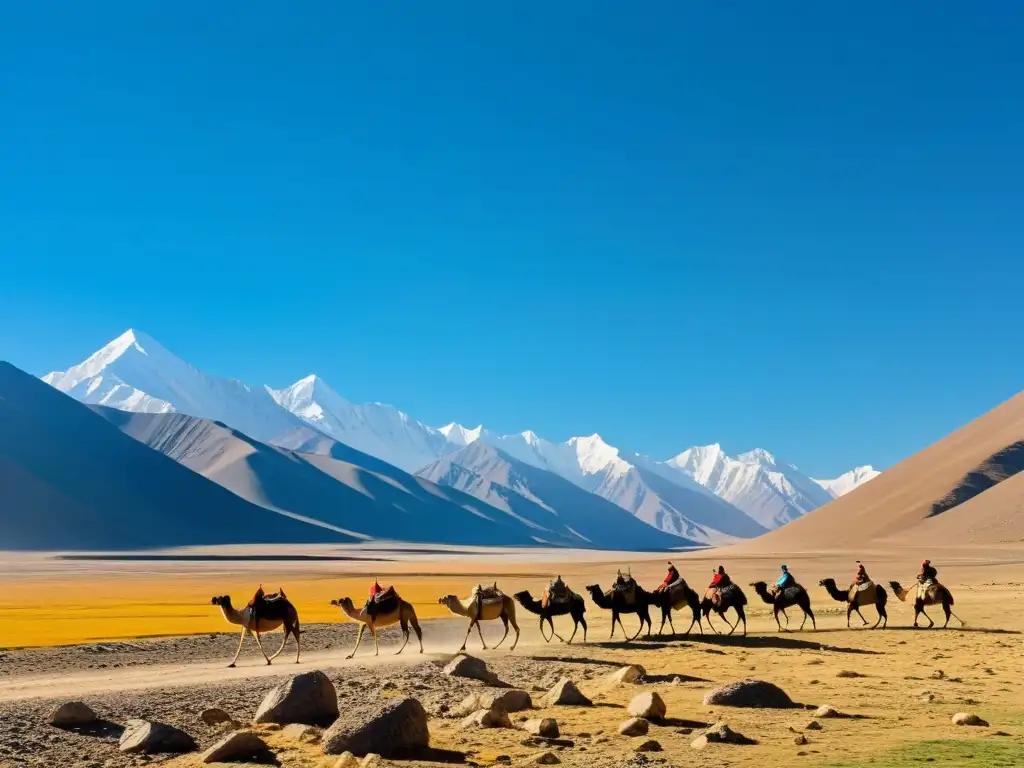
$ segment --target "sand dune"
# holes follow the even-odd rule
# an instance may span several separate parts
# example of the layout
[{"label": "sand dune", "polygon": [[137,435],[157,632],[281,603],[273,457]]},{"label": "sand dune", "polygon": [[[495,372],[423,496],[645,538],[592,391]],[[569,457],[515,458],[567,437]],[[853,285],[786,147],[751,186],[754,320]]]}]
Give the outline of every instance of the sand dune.
[{"label": "sand dune", "polygon": [[741,543],[734,548],[736,552],[796,552],[827,548],[835,549],[864,544],[882,538],[902,538],[909,544],[919,535],[954,537],[979,536],[979,541],[1001,542],[1019,540],[1020,522],[1005,525],[998,522],[1009,514],[1018,496],[1019,478],[1007,490],[996,485],[958,507],[954,507],[929,520],[934,506],[967,482],[969,474],[977,471],[995,455],[1024,438],[1024,393],[1020,393],[987,413],[881,474],[870,482],[798,520],[755,540]]},{"label": "sand dune", "polygon": [[125,435],[83,405],[8,363],[0,363],[0,516],[0,547],[7,549],[118,549],[205,544],[352,541],[349,536],[253,505]]}]

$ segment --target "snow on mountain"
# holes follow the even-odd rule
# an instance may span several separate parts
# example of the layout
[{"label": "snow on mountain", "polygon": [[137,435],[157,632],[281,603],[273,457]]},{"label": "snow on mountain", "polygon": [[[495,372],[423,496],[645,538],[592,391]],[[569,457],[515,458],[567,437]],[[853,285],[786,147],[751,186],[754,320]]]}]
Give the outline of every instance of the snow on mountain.
[{"label": "snow on mountain", "polygon": [[146,334],[130,329],[82,363],[62,372],[53,372],[42,378],[46,383],[86,404],[104,405],[127,411],[147,413],[178,412],[223,422],[256,439],[265,441],[296,427],[300,422],[287,411],[279,407],[264,388],[252,388],[237,379],[212,377],[178,358]]},{"label": "snow on mountain", "polygon": [[824,489],[834,498],[839,498],[881,474],[870,465],[866,465],[847,472],[834,479],[828,480],[813,480]]},{"label": "snow on mountain", "polygon": [[809,477],[790,464],[779,462],[768,451],[757,449],[732,457],[728,456],[718,444],[691,448],[663,463],[709,489],[717,496],[737,507],[766,528],[773,529],[801,516],[831,500],[831,494]]}]

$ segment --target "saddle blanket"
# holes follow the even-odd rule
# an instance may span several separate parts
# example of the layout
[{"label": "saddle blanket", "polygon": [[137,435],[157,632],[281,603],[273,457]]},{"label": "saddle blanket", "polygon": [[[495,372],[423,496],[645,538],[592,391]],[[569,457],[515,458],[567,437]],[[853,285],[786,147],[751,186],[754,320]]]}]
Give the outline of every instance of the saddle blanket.
[{"label": "saddle blanket", "polygon": [[504,595],[495,582],[492,586],[477,585],[472,591],[472,597],[483,604],[493,604],[502,602],[504,599]]},{"label": "saddle blanket", "polygon": [[851,600],[857,599],[860,593],[864,593],[875,589],[875,585],[874,582],[870,580],[862,584],[852,584],[848,591],[850,601]]},{"label": "saddle blanket", "polygon": [[397,594],[393,586],[389,586],[375,595],[373,599],[375,603],[382,603],[385,601],[397,596]]},{"label": "saddle blanket", "polygon": [[923,582],[918,582],[917,593],[917,598],[921,600],[927,599],[929,590],[933,587],[938,586],[938,582],[933,579],[928,579]]}]

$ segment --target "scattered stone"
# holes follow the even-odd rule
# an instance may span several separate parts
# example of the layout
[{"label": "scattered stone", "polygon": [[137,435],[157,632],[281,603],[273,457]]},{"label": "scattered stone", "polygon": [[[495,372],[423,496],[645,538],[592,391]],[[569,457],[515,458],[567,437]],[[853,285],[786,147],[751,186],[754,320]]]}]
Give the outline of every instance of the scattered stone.
[{"label": "scattered stone", "polygon": [[214,707],[203,710],[200,715],[200,720],[207,725],[212,726],[218,725],[222,723],[229,723],[233,722],[233,718],[225,711],[219,708]]},{"label": "scattered stone", "polygon": [[841,711],[830,705],[822,705],[815,710],[814,717],[819,718],[837,718],[842,717]]},{"label": "scattered stone", "polygon": [[789,708],[794,706],[792,700],[781,688],[769,682],[751,679],[731,682],[714,689],[704,696],[703,701],[705,706],[721,705],[737,707],[768,708]]},{"label": "scattered stone", "polygon": [[523,730],[533,735],[548,738],[558,738],[561,734],[556,720],[552,718],[543,718],[541,719],[532,719],[525,721],[522,725]]},{"label": "scattered stone", "polygon": [[553,738],[530,736],[520,741],[520,745],[530,747],[550,747],[555,746],[570,749],[575,748],[575,741],[571,739],[559,738]]},{"label": "scattered stone", "polygon": [[676,729],[676,733],[682,735],[691,735],[694,729],[687,727]]},{"label": "scattered stone", "polygon": [[98,719],[94,711],[84,703],[79,701],[71,701],[60,704],[52,711],[49,717],[50,725],[60,728],[69,728],[85,726],[95,723]]},{"label": "scattered stone", "polygon": [[527,764],[540,765],[551,765],[560,764],[561,760],[553,752],[543,752],[527,758],[524,762]]},{"label": "scattered stone", "polygon": [[610,683],[625,684],[632,684],[647,674],[645,668],[639,665],[628,665],[617,670],[606,677],[606,681]]},{"label": "scattered stone", "polygon": [[525,691],[516,689],[509,689],[496,693],[470,693],[452,713],[456,716],[466,716],[482,709],[498,709],[510,713],[531,709],[533,705],[530,694]]},{"label": "scattered stone", "polygon": [[213,727],[214,732],[215,734],[226,735],[231,733],[238,729],[239,725],[232,721],[228,721],[220,723]]},{"label": "scattered stone", "polygon": [[481,709],[465,718],[461,723],[461,727],[465,729],[474,728],[512,728],[512,724],[507,714],[504,710],[496,709]]},{"label": "scattered stone", "polygon": [[802,746],[808,744],[808,740],[805,736],[801,734],[794,737],[794,744],[798,746]]},{"label": "scattered stone", "polygon": [[667,713],[667,709],[663,700],[657,692],[645,692],[633,698],[628,707],[628,713],[637,718],[642,718],[658,720],[663,719]]},{"label": "scattered stone", "polygon": [[925,693],[920,698],[921,703],[930,703],[935,701],[935,695],[931,693]]},{"label": "scattered stone", "polygon": [[444,675],[478,680],[487,683],[493,683],[497,681],[496,676],[489,669],[483,660],[466,654],[460,653],[453,658],[443,670]]},{"label": "scattered stone", "polygon": [[329,678],[322,671],[312,671],[294,676],[268,692],[259,707],[253,719],[254,724],[269,723],[284,724],[299,723],[310,725],[327,726],[334,722],[339,716],[338,699],[335,689]]},{"label": "scattered stone", "polygon": [[805,730],[821,730],[824,728],[819,722],[811,720],[805,727]]},{"label": "scattered stone", "polygon": [[315,743],[321,739],[322,732],[319,728],[299,723],[286,725],[281,734],[290,740],[308,743]]},{"label": "scattered stone", "polygon": [[817,658],[807,660],[806,665],[821,665],[825,663],[823,659]]},{"label": "scattered stone", "polygon": [[836,678],[846,678],[850,679],[857,678],[862,678],[866,676],[856,671],[842,670],[836,673]]},{"label": "scattered stone", "polygon": [[931,679],[942,680],[945,676],[944,671],[940,669],[936,669],[930,676]]},{"label": "scattered stone", "polygon": [[635,717],[625,721],[620,725],[618,731],[622,735],[631,737],[647,735],[649,728],[649,724],[647,720],[639,717]]},{"label": "scattered stone", "polygon": [[359,760],[350,751],[344,751],[334,765],[333,768],[357,768],[359,765]]},{"label": "scattered stone", "polygon": [[593,704],[576,686],[572,681],[563,676],[550,690],[543,700],[545,704],[550,705],[589,706]]},{"label": "scattered stone", "polygon": [[971,726],[988,727],[989,723],[974,714],[968,713],[957,713],[952,716],[952,724],[959,726]]},{"label": "scattered stone", "polygon": [[153,754],[160,753],[178,753],[191,752],[197,748],[195,740],[188,734],[172,726],[162,723],[133,719],[128,721],[119,741],[120,752]]},{"label": "scattered stone", "polygon": [[241,761],[251,758],[259,757],[267,751],[267,745],[257,734],[249,730],[239,730],[227,736],[206,750],[200,757],[200,763],[211,763]]},{"label": "scattered stone", "polygon": [[381,755],[374,753],[368,753],[363,759],[361,763],[361,768],[375,768],[379,765]]},{"label": "scattered stone", "polygon": [[387,705],[361,724],[352,726],[340,719],[323,734],[322,747],[324,754],[340,754],[348,750],[355,755],[365,755],[374,752],[386,757],[398,756],[425,748],[429,745],[429,734],[426,711],[417,699],[407,698]]},{"label": "scattered stone", "polygon": [[705,748],[710,744],[718,743],[735,744],[751,744],[755,742],[731,730],[727,724],[723,723],[719,723],[712,726],[707,729],[690,744],[692,748],[700,750]]},{"label": "scattered stone", "polygon": [[663,749],[661,744],[656,740],[644,740],[633,747],[633,751],[638,753],[651,752],[661,752]]}]

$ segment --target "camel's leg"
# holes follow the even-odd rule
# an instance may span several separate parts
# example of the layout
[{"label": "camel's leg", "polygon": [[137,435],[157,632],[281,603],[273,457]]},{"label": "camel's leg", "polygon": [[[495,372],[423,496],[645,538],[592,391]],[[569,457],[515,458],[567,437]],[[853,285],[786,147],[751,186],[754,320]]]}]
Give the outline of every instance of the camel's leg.
[{"label": "camel's leg", "polygon": [[716,635],[719,634],[718,630],[713,624],[711,617],[711,613],[708,613],[705,618],[708,622],[709,626],[713,631]]},{"label": "camel's leg", "polygon": [[587,639],[587,635],[588,627],[587,623],[584,617],[580,615],[579,622],[583,628],[584,633],[583,642],[586,643]]},{"label": "camel's leg", "polygon": [[616,623],[619,620],[617,611],[613,609],[612,614],[611,631],[609,640],[613,639]]},{"label": "camel's leg", "polygon": [[579,628],[579,619],[574,618],[574,629],[572,634],[566,644],[571,644],[577,633]]},{"label": "camel's leg", "polygon": [[859,606],[854,606],[854,610],[857,614],[862,620],[864,626],[865,624],[865,627],[868,623],[866,619],[863,616],[860,610],[859,611]]},{"label": "camel's leg", "polygon": [[[301,648],[300,638],[301,632],[299,620],[296,614],[293,618],[290,630],[296,642],[297,650],[295,663],[299,663]],[[286,632],[286,640],[287,638],[287,630]],[[282,645],[282,651],[283,649],[283,643]]]},{"label": "camel's leg", "polygon": [[248,627],[243,627],[241,632],[240,641],[234,657],[232,661],[228,666],[230,668],[236,667],[235,666],[246,637],[249,632]]},{"label": "camel's leg", "polygon": [[676,630],[674,628],[674,624],[672,616],[671,609],[668,614],[668,619],[671,631],[673,638],[676,634]]},{"label": "camel's leg", "polygon": [[379,656],[379,641],[378,634],[375,627],[371,624],[369,628],[374,641],[375,649],[375,656]]},{"label": "camel's leg", "polygon": [[624,625],[621,620],[621,613],[618,616],[618,622],[619,626],[622,630],[623,635],[625,640],[628,642],[630,639],[627,632],[624,627]]},{"label": "camel's leg", "polygon": [[848,603],[847,620],[847,629],[851,628],[850,621],[852,613],[854,608],[853,603]]},{"label": "camel's leg", "polygon": [[951,617],[951,611],[948,603],[943,602],[942,606],[945,617],[945,621],[942,629],[948,628],[948,624]]},{"label": "camel's leg", "polygon": [[[488,648],[483,637],[482,632],[481,623],[479,619],[475,619],[473,623],[475,623],[482,644],[482,648],[486,650]],[[465,650],[465,645],[462,649]],[[471,629],[473,625],[472,623],[470,629]],[[467,641],[468,639],[468,632],[467,634]]]},{"label": "camel's leg", "polygon": [[659,635],[663,635],[664,624],[665,626],[666,621],[670,616],[670,610],[662,609],[662,621],[659,630]]},{"label": "camel's leg", "polygon": [[509,630],[509,623],[508,616],[504,613],[499,617],[503,623],[504,627],[504,633],[502,639],[493,647],[496,649],[504,642],[507,637]]},{"label": "camel's leg", "polygon": [[424,652],[422,640],[422,631],[415,613],[414,613],[409,616],[409,621],[413,629],[417,636],[420,648],[420,654]]},{"label": "camel's leg", "polygon": [[366,627],[366,625],[360,622],[360,625],[355,645],[352,652],[345,659],[352,659],[355,655],[357,650],[361,643],[362,638]]},{"label": "camel's leg", "polygon": [[269,657],[271,661],[277,658],[281,653],[283,651],[289,637],[290,631],[291,630],[287,629],[285,631],[283,640],[281,645],[277,651]]},{"label": "camel's leg", "polygon": [[[728,635],[732,635],[737,627],[738,628],[740,621],[738,616],[735,624],[731,624],[731,627]],[[723,612],[722,617],[728,625],[730,623],[727,617]]]},{"label": "camel's leg", "polygon": [[[920,613],[929,621],[929,628],[933,628],[935,624],[934,622],[924,609],[923,605],[920,609]],[[916,625],[916,617],[915,619],[915,627]]]},{"label": "camel's leg", "polygon": [[741,607],[737,607],[737,613],[739,614],[739,618],[737,624],[742,621],[744,629],[743,630],[743,636],[746,637],[747,635],[747,623],[745,614],[745,610]]},{"label": "camel's leg", "polygon": [[[783,629],[781,624],[779,620],[779,616],[780,610],[776,605],[773,611],[774,618],[776,621],[778,627],[777,631],[781,632]],[[787,628],[788,626],[788,616],[787,618]]]},{"label": "camel's leg", "polygon": [[399,620],[400,628],[403,634],[404,639],[403,643],[399,649],[394,655],[400,655],[408,643],[410,638],[410,632],[407,618],[400,613]]},{"label": "camel's leg", "polygon": [[[785,609],[786,608],[781,608],[780,610],[783,616],[786,620],[786,628],[788,631],[789,620],[788,614]],[[777,618],[776,616],[776,620],[778,621]]]},{"label": "camel's leg", "polygon": [[514,651],[517,645],[520,635],[520,629],[514,616],[509,616],[509,620],[515,632],[515,638],[509,650]]},{"label": "camel's leg", "polygon": [[549,616],[547,619],[553,637],[557,637],[562,643],[566,642],[563,637],[558,634],[555,629],[553,623],[552,617]]},{"label": "camel's leg", "polygon": [[262,645],[260,634],[258,631],[254,631],[253,634],[258,646],[266,661],[268,666],[272,664],[271,659],[267,655]]}]

